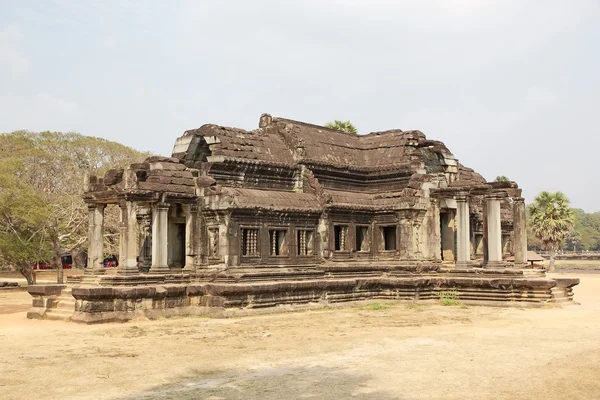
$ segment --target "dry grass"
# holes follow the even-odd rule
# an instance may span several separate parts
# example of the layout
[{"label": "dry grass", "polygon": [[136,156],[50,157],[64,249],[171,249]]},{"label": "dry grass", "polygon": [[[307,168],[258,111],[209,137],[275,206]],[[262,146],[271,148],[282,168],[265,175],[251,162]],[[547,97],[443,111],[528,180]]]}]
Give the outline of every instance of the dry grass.
[{"label": "dry grass", "polygon": [[[331,308],[324,312],[309,311],[224,319],[192,318],[175,318],[152,321],[142,319],[123,324],[83,325],[53,321],[26,320],[24,311],[0,314],[0,389],[3,400],[42,396],[47,399],[294,399],[298,398],[417,399],[571,399],[594,399],[600,392],[600,345],[597,338],[600,327],[600,275],[587,275],[575,289],[576,299],[582,304],[566,308],[518,309],[473,307],[465,308],[405,302],[373,302],[358,306]],[[26,305],[30,300],[25,292],[12,292],[14,296],[0,296],[0,305]]]}]

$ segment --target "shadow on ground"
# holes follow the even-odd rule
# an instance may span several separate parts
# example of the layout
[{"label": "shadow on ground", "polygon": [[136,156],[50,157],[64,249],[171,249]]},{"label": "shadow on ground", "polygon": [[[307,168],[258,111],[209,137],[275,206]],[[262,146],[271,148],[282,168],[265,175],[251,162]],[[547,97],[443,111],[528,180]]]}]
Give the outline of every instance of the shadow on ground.
[{"label": "shadow on ground", "polygon": [[369,384],[370,376],[366,374],[358,374],[320,367],[283,367],[272,369],[235,373],[226,371],[207,373],[195,372],[180,381],[157,387],[144,392],[122,398],[123,400],[144,399],[202,399],[206,400],[237,399],[262,399],[266,400],[295,399],[358,399],[381,400],[402,399],[391,393],[371,389]]}]

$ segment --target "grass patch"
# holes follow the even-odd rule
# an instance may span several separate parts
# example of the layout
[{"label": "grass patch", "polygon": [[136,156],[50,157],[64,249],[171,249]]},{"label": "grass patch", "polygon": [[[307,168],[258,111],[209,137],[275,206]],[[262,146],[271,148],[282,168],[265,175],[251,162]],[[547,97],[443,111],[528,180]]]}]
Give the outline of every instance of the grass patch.
[{"label": "grass patch", "polygon": [[461,301],[460,303],[458,293],[456,289],[456,288],[452,288],[447,290],[439,292],[439,296],[440,304],[443,306],[457,306],[461,305]]},{"label": "grass patch", "polygon": [[364,310],[376,311],[385,310],[393,307],[394,305],[389,303],[375,302],[371,303],[370,303],[357,306],[359,309]]},{"label": "grass patch", "polygon": [[416,301],[410,301],[405,303],[404,303],[407,309],[420,311],[423,310],[424,306],[423,304],[419,303]]}]

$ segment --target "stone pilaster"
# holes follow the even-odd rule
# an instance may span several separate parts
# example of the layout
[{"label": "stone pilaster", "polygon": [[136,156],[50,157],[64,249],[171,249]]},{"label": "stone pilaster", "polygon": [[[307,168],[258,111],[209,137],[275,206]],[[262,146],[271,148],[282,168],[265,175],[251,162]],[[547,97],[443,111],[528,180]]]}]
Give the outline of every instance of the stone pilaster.
[{"label": "stone pilaster", "polygon": [[432,257],[436,260],[441,261],[442,257],[441,256],[442,241],[441,234],[441,229],[437,228],[441,226],[439,199],[431,199],[431,205],[433,212],[433,236],[431,239],[432,241],[430,251],[432,253]]},{"label": "stone pilaster", "polygon": [[461,267],[468,266],[470,263],[471,246],[470,241],[470,222],[468,196],[467,193],[462,192],[456,195],[457,207],[456,219],[457,225],[457,253],[456,266]]},{"label": "stone pilaster", "polygon": [[513,209],[513,219],[514,241],[513,245],[514,253],[514,262],[515,266],[518,266],[527,264],[527,239],[526,216],[526,211],[524,199],[522,197],[514,198]]},{"label": "stone pilaster", "polygon": [[502,197],[494,194],[486,196],[487,226],[488,259],[487,264],[488,267],[495,267],[504,266],[502,258],[502,242],[501,221],[500,204]]},{"label": "stone pilaster", "polygon": [[330,258],[331,254],[330,244],[329,241],[330,231],[328,214],[325,211],[321,216],[319,220],[318,228],[319,246],[320,258],[325,259]]},{"label": "stone pilaster", "polygon": [[88,262],[85,271],[86,274],[102,274],[105,272],[104,268],[103,245],[103,236],[104,214],[105,205],[101,204],[88,204],[88,211],[89,224],[88,229]]},{"label": "stone pilaster", "polygon": [[149,273],[166,273],[170,272],[167,262],[168,252],[168,238],[167,236],[169,203],[158,202],[153,208],[152,217],[152,265]]},{"label": "stone pilaster", "polygon": [[183,270],[186,272],[194,272],[196,268],[196,248],[195,244],[196,240],[196,223],[197,219],[198,209],[196,205],[184,205],[184,210],[186,218],[185,239],[185,250],[186,248],[185,266]]},{"label": "stone pilaster", "polygon": [[398,217],[398,228],[397,232],[398,242],[399,256],[401,260],[410,260],[414,259],[414,239],[412,218],[412,212],[408,210],[399,212]]}]

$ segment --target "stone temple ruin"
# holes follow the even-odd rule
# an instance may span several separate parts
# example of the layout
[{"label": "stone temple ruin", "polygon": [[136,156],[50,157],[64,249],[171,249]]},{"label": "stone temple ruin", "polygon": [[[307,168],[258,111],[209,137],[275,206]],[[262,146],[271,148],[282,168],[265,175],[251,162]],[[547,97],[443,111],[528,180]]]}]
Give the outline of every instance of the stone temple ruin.
[{"label": "stone temple ruin", "polygon": [[[229,315],[243,310],[285,305],[322,304],[369,299],[436,300],[444,291],[450,291],[466,304],[495,305],[539,305],[549,302],[569,302],[578,279],[552,279],[527,264],[526,212],[520,188],[513,182],[487,182],[482,176],[459,163],[442,142],[427,139],[422,132],[395,130],[357,135],[263,114],[256,130],[251,131],[208,124],[187,132],[175,141],[172,157],[150,157],[123,170],[111,170],[103,177],[89,176],[84,197],[89,209],[89,240],[88,263],[83,277],[70,279],[67,285],[37,285],[28,289],[34,298],[30,317],[64,318],[84,322],[126,320],[139,316],[149,317],[192,314]],[[107,274],[103,264],[103,218],[105,207],[121,207],[121,222],[119,266],[115,274]],[[503,261],[508,255],[514,255],[514,262]]]}]

